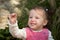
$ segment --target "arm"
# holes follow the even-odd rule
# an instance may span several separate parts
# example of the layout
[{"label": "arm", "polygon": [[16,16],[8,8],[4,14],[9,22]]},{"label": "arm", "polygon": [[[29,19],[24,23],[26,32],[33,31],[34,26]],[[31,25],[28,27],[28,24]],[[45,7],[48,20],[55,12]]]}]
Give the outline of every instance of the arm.
[{"label": "arm", "polygon": [[8,22],[9,26],[9,30],[12,36],[18,38],[25,38],[26,33],[25,30],[26,29],[19,29],[18,26],[16,19],[17,21],[17,14],[15,13],[11,13],[13,14],[9,14],[9,18]]},{"label": "arm", "polygon": [[48,40],[54,40],[52,35],[51,34],[50,30],[49,33]]},{"label": "arm", "polygon": [[18,28],[17,20],[15,24],[11,24],[8,20],[9,27],[9,31],[13,37],[18,38],[26,38],[26,35],[25,28],[21,29]]}]

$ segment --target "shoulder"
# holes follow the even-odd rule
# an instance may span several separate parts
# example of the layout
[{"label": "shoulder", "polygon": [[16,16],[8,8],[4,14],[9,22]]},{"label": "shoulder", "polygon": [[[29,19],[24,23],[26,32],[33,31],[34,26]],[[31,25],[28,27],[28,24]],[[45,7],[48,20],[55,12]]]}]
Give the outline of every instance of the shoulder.
[{"label": "shoulder", "polygon": [[52,34],[50,30],[48,30],[49,34],[49,37],[52,37]]},{"label": "shoulder", "polygon": [[48,32],[49,37],[52,37],[52,32],[48,29],[46,29]]},{"label": "shoulder", "polygon": [[49,37],[52,37],[52,32],[48,29],[46,28],[45,27],[44,32],[48,33]]},{"label": "shoulder", "polygon": [[49,31],[48,40],[54,40],[53,35],[52,37],[52,33],[49,29],[48,33]]},{"label": "shoulder", "polygon": [[49,34],[49,29],[45,28],[43,28],[44,33],[45,32],[48,32]]},{"label": "shoulder", "polygon": [[45,28],[44,28],[42,32],[48,35],[49,36],[51,36],[51,31],[49,29]]}]

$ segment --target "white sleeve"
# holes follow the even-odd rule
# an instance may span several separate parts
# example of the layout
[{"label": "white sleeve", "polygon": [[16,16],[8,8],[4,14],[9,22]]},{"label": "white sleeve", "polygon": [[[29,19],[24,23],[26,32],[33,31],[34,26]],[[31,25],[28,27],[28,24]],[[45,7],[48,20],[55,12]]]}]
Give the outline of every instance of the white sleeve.
[{"label": "white sleeve", "polygon": [[23,39],[21,38],[26,38],[26,33],[25,28],[21,29],[18,28],[18,26],[17,22],[14,24],[10,24],[10,22],[8,22],[9,26],[9,31],[13,37],[19,38]]},{"label": "white sleeve", "polygon": [[49,33],[48,40],[54,40],[52,35],[50,30]]}]

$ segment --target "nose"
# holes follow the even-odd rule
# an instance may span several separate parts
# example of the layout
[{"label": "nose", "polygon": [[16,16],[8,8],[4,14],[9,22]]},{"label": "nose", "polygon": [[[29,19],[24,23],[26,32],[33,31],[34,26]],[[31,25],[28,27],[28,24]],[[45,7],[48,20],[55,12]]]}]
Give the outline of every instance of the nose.
[{"label": "nose", "polygon": [[32,17],[31,22],[35,22],[35,18],[33,18]]}]

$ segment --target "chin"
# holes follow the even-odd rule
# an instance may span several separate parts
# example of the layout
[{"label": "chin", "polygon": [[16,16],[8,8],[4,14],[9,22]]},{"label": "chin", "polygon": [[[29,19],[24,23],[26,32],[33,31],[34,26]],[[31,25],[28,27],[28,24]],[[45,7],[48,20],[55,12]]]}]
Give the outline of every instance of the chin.
[{"label": "chin", "polygon": [[36,30],[36,27],[30,27],[31,29]]}]

